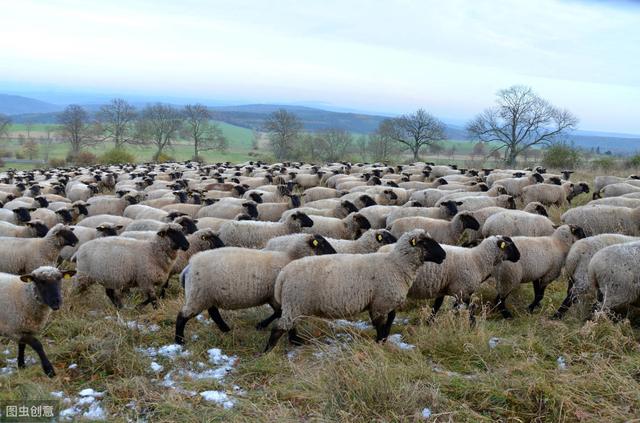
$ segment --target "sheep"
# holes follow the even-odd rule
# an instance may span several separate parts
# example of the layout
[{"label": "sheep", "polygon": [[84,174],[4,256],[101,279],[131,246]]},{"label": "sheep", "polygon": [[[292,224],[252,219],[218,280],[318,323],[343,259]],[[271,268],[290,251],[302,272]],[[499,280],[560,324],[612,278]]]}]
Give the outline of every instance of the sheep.
[{"label": "sheep", "polygon": [[18,368],[25,368],[25,348],[28,344],[39,356],[42,368],[45,374],[50,377],[55,377],[55,371],[46,354],[42,345],[35,335],[41,331],[47,322],[51,310],[58,310],[62,303],[60,283],[62,279],[70,279],[76,271],[63,271],[47,266],[42,266],[20,276],[6,273],[0,273],[0,335],[18,342],[18,353],[17,362]]},{"label": "sheep", "polygon": [[299,232],[304,228],[313,226],[314,222],[306,214],[299,212],[291,214],[284,222],[267,222],[245,221],[230,221],[224,224],[220,229],[219,236],[223,243],[228,246],[251,248],[263,248],[269,240],[274,237]]},{"label": "sheep", "polygon": [[523,200],[525,204],[536,201],[548,206],[554,205],[560,207],[571,202],[572,198],[581,192],[590,192],[587,184],[583,182],[578,183],[566,182],[561,185],[541,184],[531,185],[523,188]]},{"label": "sheep", "polygon": [[334,198],[340,197],[341,193],[333,188],[319,187],[313,187],[304,191],[302,195],[304,202],[308,202],[325,199]]},{"label": "sheep", "polygon": [[[516,207],[515,201],[513,197],[509,195],[501,195],[497,197],[475,196],[469,196],[455,199],[458,211],[474,211],[482,208],[495,206],[502,207],[506,209],[515,209]],[[445,199],[441,199],[440,203]],[[450,199],[445,201],[451,201]],[[439,203],[435,204],[439,206]]]},{"label": "sheep", "polygon": [[103,224],[95,228],[91,228],[79,226],[71,226],[69,227],[78,239],[78,243],[74,246],[66,246],[60,251],[59,262],[66,261],[70,261],[72,257],[81,245],[89,241],[100,237],[117,236],[123,228],[121,225]]},{"label": "sheep", "polygon": [[598,199],[590,201],[590,202],[586,204],[590,206],[595,205],[604,205],[622,207],[635,208],[640,207],[640,198],[613,197],[607,197],[609,198]]},{"label": "sheep", "polygon": [[391,252],[366,254],[341,254],[322,257],[306,257],[289,263],[278,275],[275,288],[275,299],[281,306],[281,316],[271,333],[264,352],[269,351],[275,347],[279,339],[285,332],[289,332],[289,341],[294,344],[298,344],[302,341],[296,334],[295,323],[298,318],[304,316],[316,316],[328,318],[343,318],[368,310],[373,324],[376,329],[376,341],[383,341],[388,337],[395,315],[395,309],[405,302],[407,294],[421,265],[427,261],[442,263],[446,256],[444,249],[423,231],[418,229],[405,234],[400,238]]},{"label": "sheep", "polygon": [[49,207],[49,201],[45,197],[39,196],[35,198],[29,197],[20,197],[12,200],[4,204],[3,208],[10,210],[20,207],[32,208],[45,207]]},{"label": "sheep", "polygon": [[558,319],[562,318],[572,305],[590,291],[592,287],[589,281],[588,272],[589,263],[594,255],[599,251],[606,247],[613,245],[626,243],[640,241],[640,238],[614,234],[602,234],[582,239],[573,244],[567,256],[564,269],[568,279],[567,295],[559,308],[553,316],[553,318]]},{"label": "sheep", "polygon": [[[228,219],[232,219],[239,214],[247,214],[253,218],[257,218],[258,216],[257,204],[253,201],[249,201],[238,199],[226,198],[200,209],[196,217],[198,218],[205,217],[214,217]],[[233,202],[228,200],[238,200]]]},{"label": "sheep", "polygon": [[[359,254],[364,254],[376,252],[382,246],[395,243],[397,240],[391,233],[383,229],[373,229],[365,232],[361,237],[356,240],[345,240],[341,239],[325,238],[338,253]],[[288,247],[290,243],[295,242],[296,239],[308,236],[308,234],[293,234],[272,238],[263,249],[277,251],[285,251]]]},{"label": "sheep", "polygon": [[65,245],[75,246],[78,241],[78,239],[68,227],[61,224],[58,224],[48,231],[47,235],[42,238],[20,238],[4,237],[0,238],[0,244],[2,247],[0,250],[0,272],[19,274],[24,274],[32,271],[41,266],[55,265],[60,252]]},{"label": "sheep", "polygon": [[41,220],[49,229],[59,223],[66,224],[71,224],[73,220],[72,208],[62,208],[54,212],[54,211],[48,209],[40,208],[32,212],[31,215],[32,219]]},{"label": "sheep", "polygon": [[[135,220],[127,226],[125,232],[134,231],[152,231],[157,232],[166,223],[155,220],[149,219],[142,219],[138,220]],[[173,220],[173,223],[179,224],[183,228],[183,232],[187,235],[196,232],[198,229],[197,225],[198,221],[188,216],[180,216]]]},{"label": "sheep", "polygon": [[198,229],[210,229],[217,233],[224,224],[232,220],[253,220],[251,217],[245,214],[239,214],[233,219],[227,219],[208,217],[203,217],[196,220],[196,225]]},{"label": "sheep", "polygon": [[516,197],[520,197],[522,193],[523,188],[527,186],[535,184],[544,182],[544,178],[539,174],[537,173],[533,173],[528,176],[517,178],[507,178],[496,181],[496,185],[503,186],[506,190],[508,195]]},{"label": "sheep", "polygon": [[376,206],[371,206],[360,209],[358,213],[365,217],[369,221],[371,228],[376,229],[380,229],[385,228],[388,216],[395,211],[399,209],[405,209],[400,206],[374,205]]},{"label": "sheep", "polygon": [[30,209],[25,207],[19,207],[13,210],[8,210],[0,207],[0,221],[3,221],[14,224],[18,224],[30,221],[31,219]]},{"label": "sheep", "polygon": [[86,218],[77,223],[76,226],[79,226],[91,228],[96,228],[104,224],[108,224],[120,226],[124,228],[134,221],[133,220],[125,217],[109,215],[99,215]]},{"label": "sheep", "polygon": [[398,238],[404,233],[411,231],[412,229],[419,228],[425,230],[433,239],[442,244],[456,245],[460,239],[465,229],[479,230],[479,222],[468,212],[463,212],[458,214],[450,221],[421,217],[406,217],[395,220],[388,228],[392,234]]},{"label": "sheep", "polygon": [[529,236],[531,237],[551,235],[555,230],[553,222],[546,217],[540,215],[518,210],[508,210],[495,214],[488,218],[482,227],[482,233],[485,238],[494,235],[502,235],[511,237],[516,236]]},{"label": "sheep", "polygon": [[24,226],[18,226],[4,221],[0,221],[0,237],[32,238],[40,238],[46,236],[49,229],[42,221],[36,220],[31,220],[33,221],[26,222]]},{"label": "sheep", "polygon": [[135,204],[126,207],[124,211],[122,216],[125,217],[136,220],[143,219],[150,219],[167,222],[171,220],[181,214],[175,212],[175,216],[170,216],[170,212],[145,205],[139,204]]},{"label": "sheep", "polygon": [[102,214],[107,214],[119,216],[123,216],[125,209],[130,205],[137,204],[138,200],[136,196],[129,194],[127,194],[120,198],[108,196],[98,196],[87,199],[89,216],[101,215]]},{"label": "sheep", "polygon": [[140,240],[121,237],[113,237],[97,238],[82,245],[72,259],[76,264],[77,273],[75,277],[77,290],[80,291],[91,283],[100,283],[105,289],[106,294],[116,308],[122,308],[121,293],[123,289],[137,286],[147,298],[136,307],[141,308],[150,303],[157,309],[155,286],[165,284],[169,276],[177,257],[177,250],[188,251],[189,244],[182,231],[182,227],[173,223],[169,223],[156,233],[155,237],[150,240]]},{"label": "sheep", "polygon": [[640,186],[633,185],[625,182],[626,183],[619,183],[608,185],[603,188],[597,192],[597,195],[594,194],[594,198],[598,197],[615,197],[620,196],[626,194],[640,192]]},{"label": "sheep", "polygon": [[91,184],[87,185],[83,183],[79,182],[75,182],[71,186],[67,188],[67,198],[73,202],[78,201],[86,201],[95,194],[99,191],[96,184]]},{"label": "sheep", "polygon": [[640,274],[637,267],[637,262],[640,255],[640,241],[609,246],[597,252],[590,261],[588,267],[589,283],[598,290],[598,303],[603,309],[618,312],[631,305],[637,305],[640,297]]},{"label": "sheep", "polygon": [[438,207],[402,207],[394,209],[387,216],[384,227],[388,227],[396,220],[400,218],[418,216],[438,219],[449,220],[455,216],[458,212],[457,205],[458,207],[458,202],[452,200],[441,202]]},{"label": "sheep", "polygon": [[629,176],[628,178],[624,178],[620,177],[607,175],[608,176],[596,176],[594,180],[594,197],[598,193],[605,187],[608,185],[627,182],[629,180],[637,180],[639,176],[633,175]]},{"label": "sheep", "polygon": [[300,207],[301,204],[298,195],[287,195],[289,201],[283,202],[265,202],[257,205],[258,215],[258,221],[266,221],[277,222],[281,217],[284,212],[291,209],[294,210]]},{"label": "sheep", "polygon": [[292,261],[310,255],[334,254],[335,250],[331,246],[322,236],[306,234],[292,240],[284,251],[271,251],[229,247],[199,253],[192,257],[189,264],[180,275],[185,291],[185,302],[176,319],[175,343],[184,344],[184,329],[188,321],[206,309],[221,331],[227,333],[230,329],[220,315],[219,308],[230,310],[248,308],[268,304],[273,308],[273,314],[257,324],[256,329],[263,329],[280,316],[280,307],[274,298],[274,290],[277,276],[282,268]]},{"label": "sheep", "polygon": [[592,206],[587,205],[568,210],[561,217],[562,222],[568,224],[580,225],[588,236],[606,233],[615,233],[633,236],[640,236],[640,207],[633,209],[625,207],[608,206],[604,205]]},{"label": "sheep", "polygon": [[533,312],[543,298],[546,286],[558,277],[565,262],[565,258],[574,242],[585,237],[585,233],[580,227],[573,225],[561,225],[551,236],[537,237],[513,237],[512,239],[520,253],[520,259],[517,263],[503,262],[496,267],[491,275],[495,278],[498,295],[495,303],[504,318],[511,318],[512,314],[507,308],[505,302],[508,295],[522,283],[533,282],[535,296],[533,301],[528,307],[529,312]]},{"label": "sheep", "polygon": [[[477,246],[473,248],[466,248],[444,245],[443,248],[446,253],[446,258],[442,264],[424,263],[417,272],[416,278],[408,293],[408,298],[419,299],[436,298],[432,311],[431,319],[433,319],[441,306],[446,295],[454,296],[457,304],[461,302],[469,306],[472,294],[478,290],[481,284],[491,276],[495,266],[504,261],[517,262],[520,258],[520,253],[510,237],[492,236],[485,239]],[[473,322],[473,313],[469,316]]]},{"label": "sheep", "polygon": [[309,216],[313,225],[302,229],[302,232],[309,233],[316,233],[326,237],[342,239],[356,239],[360,237],[363,232],[372,228],[369,222],[364,216],[359,213],[352,213],[345,218],[341,219],[314,215]]}]

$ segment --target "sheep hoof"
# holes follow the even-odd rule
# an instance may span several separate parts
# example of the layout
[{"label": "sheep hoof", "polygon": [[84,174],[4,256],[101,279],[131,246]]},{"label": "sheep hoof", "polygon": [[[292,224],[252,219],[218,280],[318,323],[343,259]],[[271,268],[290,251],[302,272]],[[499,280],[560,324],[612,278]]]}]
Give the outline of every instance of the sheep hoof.
[{"label": "sheep hoof", "polygon": [[56,376],[56,374],[53,368],[54,367],[48,367],[44,369],[45,374],[50,378],[52,378]]},{"label": "sheep hoof", "polygon": [[258,331],[264,330],[268,327],[269,323],[265,323],[261,321],[262,322],[257,323],[255,327]]},{"label": "sheep hoof", "polygon": [[563,317],[563,313],[559,312],[555,312],[551,317],[552,320],[561,320]]},{"label": "sheep hoof", "polygon": [[501,310],[501,314],[504,319],[513,319],[513,315],[510,311],[506,310]]}]

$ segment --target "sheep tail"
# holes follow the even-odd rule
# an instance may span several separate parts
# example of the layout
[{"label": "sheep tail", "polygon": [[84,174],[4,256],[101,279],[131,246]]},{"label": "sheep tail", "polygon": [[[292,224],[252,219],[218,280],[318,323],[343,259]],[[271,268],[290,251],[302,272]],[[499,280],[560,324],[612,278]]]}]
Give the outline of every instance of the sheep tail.
[{"label": "sheep tail", "polygon": [[184,290],[185,288],[186,280],[189,272],[190,270],[190,265],[187,265],[180,274],[180,275],[179,279]]}]

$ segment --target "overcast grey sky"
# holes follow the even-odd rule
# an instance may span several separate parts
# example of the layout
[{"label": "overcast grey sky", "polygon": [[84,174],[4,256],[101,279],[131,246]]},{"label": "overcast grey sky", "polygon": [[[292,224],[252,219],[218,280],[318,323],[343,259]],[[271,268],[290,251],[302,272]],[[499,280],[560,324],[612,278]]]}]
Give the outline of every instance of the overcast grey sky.
[{"label": "overcast grey sky", "polygon": [[496,90],[515,84],[526,84],[557,105],[571,109],[581,120],[581,129],[640,133],[640,7],[637,2],[598,1],[518,0],[368,0],[280,0],[188,1],[0,0],[0,90],[18,92],[46,88],[140,96],[196,98],[230,102],[292,103],[315,102],[346,108],[392,113],[409,112],[420,106],[445,119],[462,120],[470,117],[492,103]]}]

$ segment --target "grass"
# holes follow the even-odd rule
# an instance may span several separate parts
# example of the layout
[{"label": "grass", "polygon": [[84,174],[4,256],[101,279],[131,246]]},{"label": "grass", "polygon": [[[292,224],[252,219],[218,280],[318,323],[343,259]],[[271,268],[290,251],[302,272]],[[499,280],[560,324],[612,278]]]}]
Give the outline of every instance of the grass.
[{"label": "grass", "polygon": [[[49,399],[52,391],[63,391],[65,397],[74,397],[85,387],[105,392],[102,404],[109,413],[109,421],[247,421],[406,422],[421,421],[423,410],[429,408],[431,421],[477,422],[506,421],[566,422],[637,421],[640,411],[640,333],[626,320],[615,324],[604,315],[585,323],[586,303],[571,310],[563,322],[549,319],[564,297],[567,280],[562,276],[548,287],[541,309],[532,315],[525,310],[533,295],[531,284],[526,284],[508,300],[516,318],[505,321],[492,311],[490,301],[496,294],[493,285],[485,283],[474,299],[481,309],[475,327],[469,327],[467,311],[454,311],[449,297],[433,324],[424,323],[430,310],[429,303],[410,301],[400,310],[391,334],[400,334],[403,341],[416,347],[402,350],[393,343],[379,344],[373,343],[374,330],[338,327],[320,319],[307,319],[300,324],[299,332],[310,340],[303,346],[292,350],[283,340],[273,353],[260,355],[269,333],[254,330],[255,323],[267,315],[268,308],[221,312],[233,331],[223,334],[207,319],[190,321],[186,330],[188,356],[172,360],[164,357],[148,358],[137,349],[172,344],[176,316],[182,304],[182,290],[175,279],[159,310],[132,308],[141,299],[135,294],[126,299],[126,308],[116,312],[97,285],[84,294],[73,294],[70,286],[65,286],[65,306],[53,315],[40,337],[59,376],[53,379],[45,378],[38,364],[0,378],[0,399]],[[160,385],[167,372],[207,362],[207,350],[215,347],[238,358],[224,380],[182,378],[178,390]],[[198,393],[209,390],[223,391],[237,403],[230,410],[204,400]],[[16,345],[0,339],[0,369],[16,354]],[[145,325],[142,331],[126,327],[129,320]],[[158,374],[149,367],[153,359],[164,368]],[[593,175],[577,173],[574,179],[592,181]],[[551,217],[557,222],[564,209],[552,209]],[[574,206],[588,202],[588,194],[576,198]],[[157,331],[143,330],[157,324]],[[368,320],[364,313],[357,319]],[[26,355],[36,356],[29,348]]]}]

